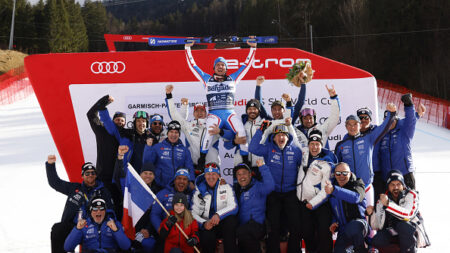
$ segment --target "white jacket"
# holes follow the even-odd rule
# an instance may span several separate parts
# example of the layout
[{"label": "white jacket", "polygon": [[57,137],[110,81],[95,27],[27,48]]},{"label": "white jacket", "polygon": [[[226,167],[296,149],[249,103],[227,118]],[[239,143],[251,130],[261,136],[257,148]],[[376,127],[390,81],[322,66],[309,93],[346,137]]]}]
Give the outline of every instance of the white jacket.
[{"label": "white jacket", "polygon": [[387,212],[393,216],[400,220],[409,221],[414,221],[418,212],[418,206],[419,202],[418,193],[412,190],[410,190],[399,200],[399,204],[396,203],[390,198],[388,207],[384,208],[383,204],[379,200],[376,206],[375,213],[371,215],[370,219],[371,225],[373,229],[380,230],[384,228]]},{"label": "white jacket", "polygon": [[[219,178],[215,188],[215,193],[216,197],[215,201],[217,206],[215,214],[216,213],[220,216],[220,220],[222,220],[229,215],[237,214],[238,210],[238,206],[236,200],[235,195],[231,186],[224,181]],[[211,204],[212,199],[212,195],[205,191],[206,183],[204,180],[199,186],[196,182],[196,189],[193,196],[192,201],[192,214],[193,216],[202,227],[203,223],[209,220],[209,215]],[[204,177],[204,174],[198,177],[197,179],[198,181],[200,177]]]},{"label": "white jacket", "polygon": [[[244,125],[245,130],[246,132],[246,136],[248,145],[251,141],[257,130],[260,129],[261,125],[264,120],[259,116],[254,120],[248,120]],[[249,160],[251,163],[252,167],[256,167],[256,161],[259,159],[263,159],[262,157],[258,156],[255,155],[249,152]],[[235,166],[243,162],[242,155],[241,157],[240,153],[236,151],[234,155],[234,164]]]},{"label": "white jacket", "polygon": [[[334,99],[330,99],[331,103],[330,110],[330,114],[323,124],[318,123],[314,126],[312,128],[308,129],[308,135],[312,129],[317,129],[321,131],[322,133],[322,145],[324,148],[328,140],[328,137],[332,132],[339,122],[340,112],[340,110],[339,101],[337,97]],[[307,148],[308,146],[308,136],[307,136],[301,131],[299,129],[295,128],[298,140],[302,148]]]},{"label": "white jacket", "polygon": [[[177,110],[172,97],[167,101],[169,112],[172,120],[175,120],[179,122],[181,126],[181,130],[185,136],[187,141],[189,145],[189,149],[193,163],[197,165],[197,162],[200,157],[200,149],[202,141],[202,137],[207,133],[206,124],[206,120],[194,120],[190,121],[186,120],[188,115],[187,105],[182,105],[181,114]],[[211,146],[206,157],[206,163],[213,162],[220,165],[220,159],[219,154],[217,149]],[[216,134],[213,138],[212,143],[216,143],[218,141],[218,137]]]},{"label": "white jacket", "polygon": [[320,204],[326,199],[327,195],[325,189],[326,181],[330,180],[331,170],[332,169],[330,165],[327,161],[319,160],[314,160],[307,169],[306,173],[302,168],[307,165],[303,164],[299,170],[297,182],[297,196],[300,201],[304,201],[305,200],[313,206],[313,209]]}]

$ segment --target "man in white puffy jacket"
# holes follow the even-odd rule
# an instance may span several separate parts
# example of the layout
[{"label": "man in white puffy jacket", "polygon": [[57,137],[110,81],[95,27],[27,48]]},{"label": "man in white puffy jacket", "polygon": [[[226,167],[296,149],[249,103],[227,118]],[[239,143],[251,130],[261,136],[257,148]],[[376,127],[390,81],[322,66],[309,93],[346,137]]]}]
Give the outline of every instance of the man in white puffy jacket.
[{"label": "man in white puffy jacket", "polygon": [[332,235],[329,229],[332,217],[331,208],[327,200],[327,195],[325,191],[325,184],[330,180],[333,163],[334,164],[338,161],[332,152],[326,149],[322,148],[322,133],[315,129],[310,132],[308,148],[304,154],[307,156],[303,161],[298,174],[297,185],[297,196],[301,203],[301,221],[303,232],[303,238],[308,252],[331,252],[333,247],[332,240]]},{"label": "man in white puffy jacket", "polygon": [[196,189],[193,196],[192,207],[192,212],[194,219],[196,219],[199,225],[200,242],[204,253],[215,252],[216,245],[216,241],[218,234],[222,235],[225,252],[237,252],[236,235],[238,206],[232,186],[228,184],[220,178],[220,169],[216,163],[210,163],[205,165],[205,173],[197,177],[195,185]]},{"label": "man in white puffy jacket", "polygon": [[429,245],[429,241],[423,226],[423,221],[420,216],[418,208],[419,201],[417,192],[406,187],[403,176],[401,171],[397,170],[393,170],[390,174],[387,183],[388,190],[387,194],[381,194],[376,206],[375,211],[373,206],[369,206],[366,211],[370,216],[370,221],[372,228],[378,230],[372,241],[372,245],[378,249],[391,245],[393,237],[397,237],[400,249],[400,252],[417,252],[417,247],[425,247]]},{"label": "man in white puffy jacket", "polygon": [[[186,138],[186,145],[189,149],[194,166],[196,175],[202,174],[204,168],[198,168],[198,160],[200,157],[200,150],[203,136],[207,133],[206,124],[206,118],[207,114],[205,105],[199,104],[195,105],[193,115],[195,120],[189,121],[187,120],[188,114],[188,104],[186,100],[182,105],[180,113],[176,108],[172,95],[173,85],[168,85],[165,87],[166,93],[166,103],[171,119],[178,121],[181,125],[181,130]],[[220,159],[218,151],[218,135],[214,135],[212,141],[214,143],[210,148],[206,157],[206,162],[208,163],[212,162],[220,165]]]}]

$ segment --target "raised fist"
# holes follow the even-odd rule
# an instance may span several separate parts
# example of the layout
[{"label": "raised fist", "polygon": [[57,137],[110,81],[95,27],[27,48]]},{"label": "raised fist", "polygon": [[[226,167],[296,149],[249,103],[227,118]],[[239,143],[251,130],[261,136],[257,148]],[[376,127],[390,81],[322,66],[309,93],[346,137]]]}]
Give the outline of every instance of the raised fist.
[{"label": "raised fist", "polygon": [[174,88],[174,86],[170,84],[165,86],[166,94],[168,94],[172,93],[172,92]]},{"label": "raised fist", "polygon": [[56,160],[56,156],[54,155],[48,155],[47,163],[50,164],[54,164]]}]

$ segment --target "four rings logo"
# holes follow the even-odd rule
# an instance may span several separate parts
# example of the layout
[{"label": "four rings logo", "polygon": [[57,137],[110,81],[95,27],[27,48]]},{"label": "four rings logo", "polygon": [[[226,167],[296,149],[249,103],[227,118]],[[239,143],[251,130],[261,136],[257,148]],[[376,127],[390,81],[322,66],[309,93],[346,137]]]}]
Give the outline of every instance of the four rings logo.
[{"label": "four rings logo", "polygon": [[232,176],[233,174],[233,168],[223,168],[222,170],[222,174],[226,176]]},{"label": "four rings logo", "polygon": [[99,62],[97,61],[92,63],[90,68],[93,74],[113,74],[115,73],[120,74],[124,72],[126,68],[125,63],[121,61],[116,61],[118,62],[112,61],[108,61],[110,62],[105,61]]}]

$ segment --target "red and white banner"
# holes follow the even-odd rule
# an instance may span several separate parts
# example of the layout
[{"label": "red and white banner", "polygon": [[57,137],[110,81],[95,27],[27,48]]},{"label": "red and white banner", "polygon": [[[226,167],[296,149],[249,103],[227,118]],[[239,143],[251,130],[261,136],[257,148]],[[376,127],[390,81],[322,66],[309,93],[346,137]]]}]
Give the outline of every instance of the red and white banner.
[{"label": "red and white banner", "polygon": [[[60,54],[33,55],[26,58],[25,63],[29,78],[32,84],[55,142],[71,181],[80,181],[80,165],[87,161],[96,162],[96,145],[94,135],[89,125],[86,113],[95,102],[107,93],[116,99],[108,108],[111,114],[117,111],[127,112],[127,121],[131,121],[133,113],[138,110],[162,114],[166,123],[170,121],[164,101],[165,97],[165,85],[172,83],[175,87],[173,94],[176,102],[185,97],[193,103],[206,101],[205,91],[191,72],[187,64],[184,51],[160,51]],[[267,81],[262,85],[263,103],[269,113],[271,103],[276,99],[281,99],[282,93],[289,93],[296,100],[299,88],[290,85],[284,77],[295,61],[310,60],[315,71],[314,79],[307,86],[305,106],[314,108],[317,113],[317,121],[323,122],[329,114],[329,99],[325,85],[334,85],[340,98],[342,118],[355,113],[357,108],[367,106],[377,115],[376,82],[374,77],[368,72],[316,55],[297,49],[276,48],[272,49],[257,49],[254,64],[242,81],[237,86],[236,97],[236,113],[244,113],[246,101],[254,97],[255,80],[258,75],[264,75]],[[193,55],[199,67],[205,71],[213,71],[213,62],[219,55],[227,59],[230,73],[235,71],[245,59],[248,53],[248,49],[193,50]],[[232,167],[233,152],[221,148],[222,169],[226,178],[231,170],[223,170]],[[340,123],[330,137],[330,146],[334,147],[335,143],[346,133],[344,124]]]}]

